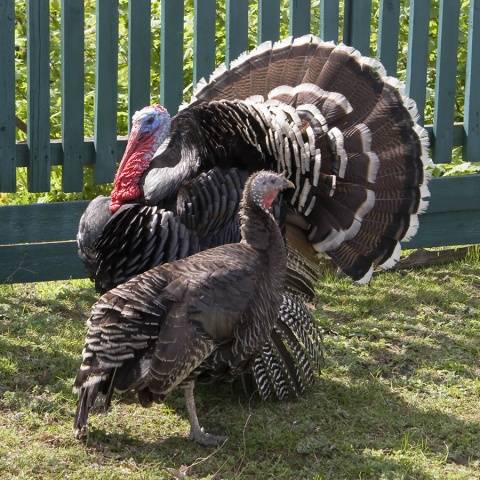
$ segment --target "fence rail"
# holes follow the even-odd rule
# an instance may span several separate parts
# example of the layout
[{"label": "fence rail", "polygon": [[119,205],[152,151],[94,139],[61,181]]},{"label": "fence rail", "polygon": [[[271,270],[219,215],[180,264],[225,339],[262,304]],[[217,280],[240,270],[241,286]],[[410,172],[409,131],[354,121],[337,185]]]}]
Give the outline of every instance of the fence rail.
[{"label": "fence rail", "polygon": [[[0,192],[15,192],[17,167],[27,167],[28,189],[33,192],[49,191],[52,165],[62,165],[62,188],[64,192],[82,191],[84,166],[93,166],[95,183],[112,181],[116,164],[125,147],[125,137],[118,135],[117,116],[119,94],[118,83],[119,21],[128,15],[128,115],[158,96],[152,89],[152,72],[160,71],[159,99],[173,114],[177,111],[189,79],[184,78],[184,56],[190,47],[193,51],[193,68],[191,81],[195,83],[212,72],[218,59],[216,28],[220,14],[226,30],[225,48],[222,56],[227,64],[256,41],[277,40],[285,34],[300,35],[311,32],[327,40],[342,40],[368,55],[372,46],[390,74],[394,76],[399,68],[399,51],[407,45],[398,44],[402,12],[408,12],[408,51],[405,71],[406,92],[416,100],[422,120],[427,99],[427,76],[428,56],[434,48],[436,56],[435,105],[432,125],[427,125],[435,162],[450,162],[453,147],[462,147],[464,159],[480,161],[480,57],[478,47],[480,40],[480,0],[471,0],[469,4],[468,42],[463,123],[454,123],[460,8],[461,0],[254,0],[162,0],[159,18],[155,17],[159,0],[130,0],[127,11],[115,0],[96,0],[96,37],[95,102],[93,138],[85,138],[84,104],[85,100],[86,4],[81,0],[61,0],[61,140],[50,140],[51,87],[49,39],[53,33],[48,0],[26,0],[28,93],[27,142],[16,141],[15,105],[19,95],[15,85],[15,0],[1,0],[0,5],[0,181]],[[74,240],[79,217],[86,202],[66,203],[0,207],[0,282],[41,280],[85,276],[76,255]],[[419,234],[408,246],[432,246],[480,242],[480,176],[435,179],[432,183],[432,203],[428,214],[423,217]],[[193,43],[185,45],[185,14],[193,9],[194,22]],[[429,36],[429,22],[438,9],[438,28],[436,47]],[[158,65],[152,63],[152,38],[160,33],[160,60]]]}]

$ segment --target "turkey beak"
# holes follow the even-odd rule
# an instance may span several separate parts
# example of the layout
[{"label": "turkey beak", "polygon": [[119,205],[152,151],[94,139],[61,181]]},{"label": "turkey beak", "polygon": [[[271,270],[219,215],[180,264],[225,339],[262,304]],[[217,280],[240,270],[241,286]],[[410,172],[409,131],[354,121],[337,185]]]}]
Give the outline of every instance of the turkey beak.
[{"label": "turkey beak", "polygon": [[295,187],[295,185],[289,180],[285,178],[284,180],[283,178],[283,190],[290,189],[294,189]]}]

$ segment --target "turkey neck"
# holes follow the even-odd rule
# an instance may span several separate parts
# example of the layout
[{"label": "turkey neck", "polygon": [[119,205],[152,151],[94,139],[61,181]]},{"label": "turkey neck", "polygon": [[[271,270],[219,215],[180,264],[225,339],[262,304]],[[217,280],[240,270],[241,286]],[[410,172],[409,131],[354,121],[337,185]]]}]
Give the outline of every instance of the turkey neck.
[{"label": "turkey neck", "polygon": [[286,272],[286,251],[284,241],[279,228],[273,216],[260,208],[249,199],[246,202],[245,197],[250,193],[246,190],[240,213],[241,231],[241,243],[246,244],[258,251],[262,259],[266,261],[268,274],[271,285],[271,291],[278,295],[279,299],[284,287]]}]

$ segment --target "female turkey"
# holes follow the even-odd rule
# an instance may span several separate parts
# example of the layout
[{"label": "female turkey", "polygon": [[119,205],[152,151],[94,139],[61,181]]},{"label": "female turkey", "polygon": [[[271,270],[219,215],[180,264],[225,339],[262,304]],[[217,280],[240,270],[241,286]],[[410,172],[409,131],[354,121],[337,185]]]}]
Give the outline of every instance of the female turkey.
[{"label": "female turkey", "polygon": [[244,189],[241,211],[241,242],[209,249],[182,260],[158,266],[139,275],[103,295],[92,309],[82,362],[75,381],[79,397],[74,424],[75,434],[78,438],[85,433],[89,411],[99,393],[105,394],[108,408],[113,391],[135,390],[142,405],[148,405],[154,400],[160,400],[178,386],[183,387],[191,426],[190,438],[204,445],[216,444],[224,439],[204,432],[199,425],[193,395],[195,377],[222,363],[227,370],[243,369],[243,364],[250,362],[261,349],[274,326],[281,299],[286,273],[286,254],[282,236],[272,214],[272,204],[279,192],[295,186],[283,176],[272,172],[261,171],[251,176]]}]

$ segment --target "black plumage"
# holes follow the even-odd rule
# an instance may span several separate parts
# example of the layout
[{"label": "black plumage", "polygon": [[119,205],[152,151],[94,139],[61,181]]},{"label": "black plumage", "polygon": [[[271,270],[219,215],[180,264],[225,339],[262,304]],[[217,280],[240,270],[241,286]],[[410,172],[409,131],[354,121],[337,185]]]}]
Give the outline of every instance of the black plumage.
[{"label": "black plumage", "polygon": [[217,443],[222,439],[205,433],[199,426],[193,396],[195,377],[210,369],[216,370],[222,365],[233,373],[244,370],[243,365],[252,361],[270,336],[281,304],[286,274],[286,253],[283,238],[271,212],[271,203],[278,192],[294,185],[282,176],[271,172],[260,172],[252,175],[245,187],[241,212],[241,242],[203,251],[185,259],[155,267],[104,294],[92,309],[82,363],[75,381],[75,389],[80,393],[74,426],[77,437],[84,434],[89,411],[99,393],[106,395],[108,404],[114,390],[134,390],[138,392],[141,403],[146,405],[152,400],[161,400],[177,386],[183,386],[191,425],[191,438],[205,445]]}]

